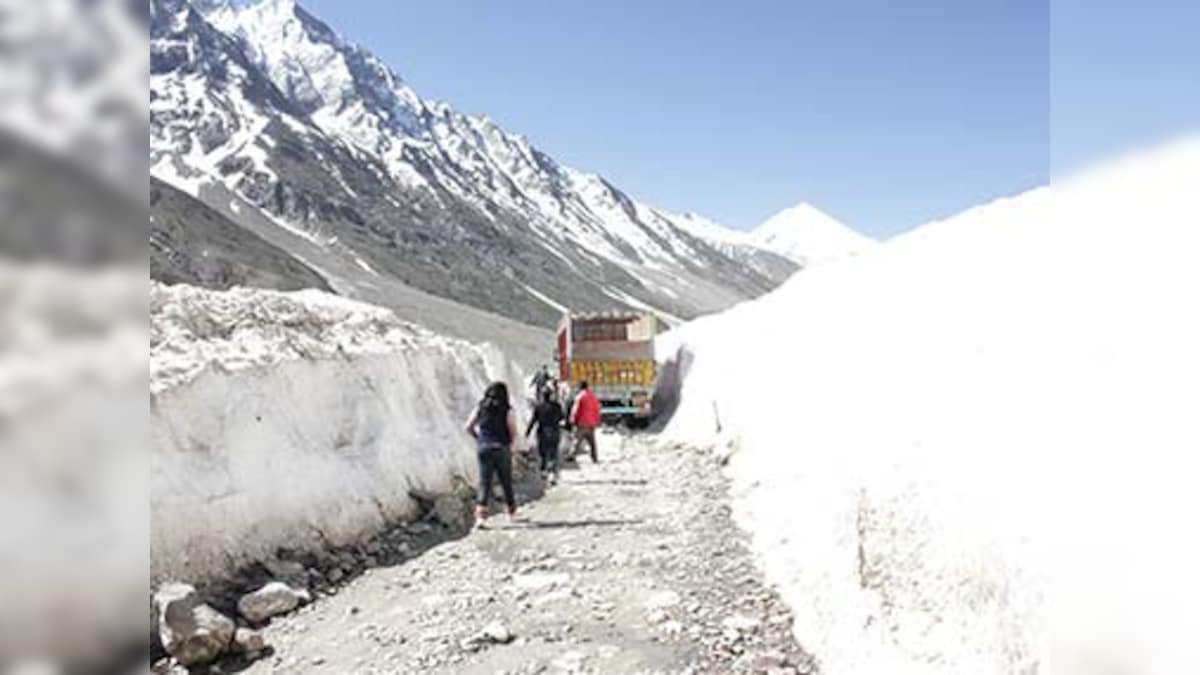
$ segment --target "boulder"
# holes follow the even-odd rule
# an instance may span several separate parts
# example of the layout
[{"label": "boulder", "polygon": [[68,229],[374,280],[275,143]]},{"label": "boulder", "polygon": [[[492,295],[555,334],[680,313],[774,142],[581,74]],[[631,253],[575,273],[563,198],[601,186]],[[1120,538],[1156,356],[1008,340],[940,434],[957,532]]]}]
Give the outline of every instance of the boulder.
[{"label": "boulder", "polygon": [[235,650],[242,653],[251,655],[263,651],[266,647],[265,639],[260,632],[249,628],[238,628],[235,632],[232,645]]},{"label": "boulder", "polygon": [[274,616],[291,611],[301,604],[309,602],[312,598],[306,590],[298,590],[280,581],[272,581],[255,591],[241,597],[237,604],[239,613],[253,623],[261,623]]},{"label": "boulder", "polygon": [[271,560],[264,563],[264,565],[274,579],[283,581],[295,587],[302,588],[307,587],[308,576],[306,567],[301,563],[297,561],[287,560]]},{"label": "boulder", "polygon": [[446,494],[438,497],[433,503],[432,511],[435,518],[444,525],[453,529],[463,529],[468,525],[470,510],[468,504],[455,494]]},{"label": "boulder", "polygon": [[154,597],[160,640],[164,649],[182,665],[191,666],[209,662],[221,655],[229,646],[235,631],[234,622],[203,602],[193,586],[180,583],[169,583],[160,588]]}]

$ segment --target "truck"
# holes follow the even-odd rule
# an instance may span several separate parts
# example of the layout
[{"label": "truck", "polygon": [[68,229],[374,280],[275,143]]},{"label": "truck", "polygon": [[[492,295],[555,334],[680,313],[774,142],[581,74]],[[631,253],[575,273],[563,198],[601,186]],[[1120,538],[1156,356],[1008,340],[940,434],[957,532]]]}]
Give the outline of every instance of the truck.
[{"label": "truck", "polygon": [[653,415],[652,399],[657,377],[654,345],[656,336],[666,325],[652,312],[609,311],[586,313],[567,313],[556,330],[556,356],[559,380],[568,383],[574,391],[585,380],[600,401],[602,417],[607,421],[625,420],[630,427],[645,427]]}]

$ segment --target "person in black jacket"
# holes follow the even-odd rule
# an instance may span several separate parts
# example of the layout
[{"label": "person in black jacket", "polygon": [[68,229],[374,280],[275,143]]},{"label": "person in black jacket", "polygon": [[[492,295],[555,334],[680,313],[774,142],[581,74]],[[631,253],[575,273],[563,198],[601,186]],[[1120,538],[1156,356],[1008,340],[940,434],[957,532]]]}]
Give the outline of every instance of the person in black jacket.
[{"label": "person in black jacket", "polygon": [[563,409],[555,399],[553,388],[542,389],[539,401],[527,426],[525,436],[528,437],[536,425],[537,428],[537,441],[540,460],[540,471],[544,479],[548,477],[551,485],[556,484],[559,477],[559,467],[558,452],[561,436],[561,426],[564,419]]}]

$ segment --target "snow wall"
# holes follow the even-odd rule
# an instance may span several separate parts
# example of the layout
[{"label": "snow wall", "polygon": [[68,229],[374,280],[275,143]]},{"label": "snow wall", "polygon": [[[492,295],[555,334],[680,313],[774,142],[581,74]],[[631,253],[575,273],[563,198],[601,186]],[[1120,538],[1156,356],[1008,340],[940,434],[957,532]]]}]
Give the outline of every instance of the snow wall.
[{"label": "snow wall", "polygon": [[442,337],[398,319],[391,311],[315,291],[288,293],[246,289],[217,292],[190,287],[153,285],[151,291],[151,582],[171,579],[198,581],[225,576],[244,563],[271,558],[279,547],[302,549],[353,542],[413,513],[410,488],[436,492],[451,490],[455,477],[475,479],[474,449],[461,427],[488,382],[498,379],[518,384],[518,373],[497,349]]},{"label": "snow wall", "polygon": [[733,445],[735,513],[752,535],[762,566],[795,611],[795,634],[830,674],[1193,673],[1200,654],[1193,637],[1200,600],[1194,517],[1200,510],[1194,465],[1200,453],[1200,320],[1196,320],[1200,279],[1200,138],[1120,160],[1065,181],[919,228],[861,257],[806,270],[772,294],[663,335],[658,353],[686,357],[677,411],[664,433],[670,438]]}]

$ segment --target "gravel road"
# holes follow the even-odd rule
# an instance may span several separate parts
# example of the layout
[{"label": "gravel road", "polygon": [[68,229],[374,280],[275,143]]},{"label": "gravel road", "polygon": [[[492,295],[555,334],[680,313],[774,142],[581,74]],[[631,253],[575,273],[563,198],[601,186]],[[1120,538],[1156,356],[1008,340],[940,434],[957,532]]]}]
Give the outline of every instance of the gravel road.
[{"label": "gravel road", "polygon": [[277,618],[263,632],[274,652],[246,668],[251,673],[673,673],[810,673],[819,670],[791,636],[791,612],[764,583],[751,558],[745,537],[731,520],[726,480],[717,457],[708,451],[662,443],[655,436],[608,432],[601,434],[599,465],[581,455],[579,465],[566,468],[561,482],[523,505],[519,520],[449,539],[398,565],[371,567],[337,590],[290,615]]}]

